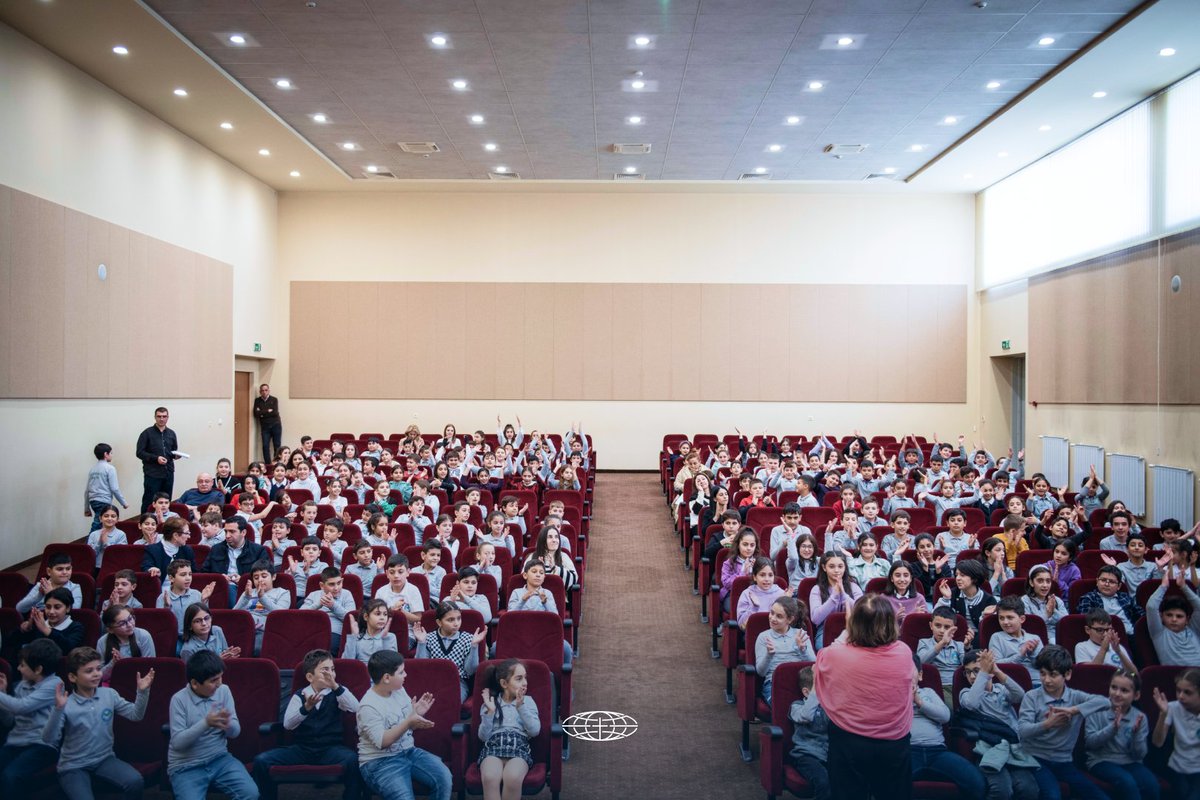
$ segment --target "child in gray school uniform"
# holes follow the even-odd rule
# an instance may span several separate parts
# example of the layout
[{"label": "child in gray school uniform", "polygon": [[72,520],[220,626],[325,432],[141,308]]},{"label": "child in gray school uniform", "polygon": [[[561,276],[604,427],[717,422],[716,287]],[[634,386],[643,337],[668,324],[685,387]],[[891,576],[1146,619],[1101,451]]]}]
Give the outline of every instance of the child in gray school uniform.
[{"label": "child in gray school uniform", "polygon": [[[954,639],[957,626],[957,613],[945,606],[934,609],[930,622],[932,636],[920,640],[916,654],[923,664],[932,663],[937,668],[944,687],[952,687],[954,675],[964,658],[966,645]],[[968,644],[973,637],[973,632],[969,628],[966,635]]]},{"label": "child in gray school uniform", "polygon": [[982,755],[988,800],[1038,800],[1039,789],[1033,772],[1041,766],[1021,750],[1017,733],[1018,719],[1014,706],[1021,704],[1025,691],[997,665],[994,655],[988,651],[975,649],[965,653],[963,671],[969,687],[960,691],[956,724],[974,735],[977,741],[974,751]]},{"label": "child in gray school uniform", "polygon": [[15,686],[12,695],[8,693],[7,675],[0,671],[0,710],[14,717],[14,724],[0,750],[0,789],[6,797],[16,797],[18,791],[25,781],[55,763],[59,756],[57,748],[44,742],[42,734],[55,703],[56,695],[62,683],[56,674],[62,654],[57,644],[47,638],[35,640],[20,649],[18,663],[22,679]]},{"label": "child in gray school uniform", "polygon": [[343,620],[346,614],[354,610],[355,606],[353,595],[342,587],[343,579],[341,574],[335,567],[327,567],[321,574],[320,591],[309,594],[302,605],[302,609],[323,611],[330,617],[331,631],[331,652],[337,652],[342,638]]},{"label": "child in gray school uniform", "polygon": [[827,767],[828,757],[828,718],[820,705],[813,687],[814,680],[812,667],[805,667],[797,674],[802,700],[794,701],[789,711],[789,717],[795,725],[792,746],[789,756],[795,768],[808,782],[814,800],[829,800],[831,792]]},{"label": "child in gray school uniform", "polygon": [[1020,664],[1028,670],[1034,687],[1040,686],[1040,674],[1034,663],[1044,644],[1039,636],[1024,631],[1023,626],[1026,616],[1022,597],[1013,595],[1001,599],[996,612],[1001,629],[990,637],[988,647],[998,662]]}]

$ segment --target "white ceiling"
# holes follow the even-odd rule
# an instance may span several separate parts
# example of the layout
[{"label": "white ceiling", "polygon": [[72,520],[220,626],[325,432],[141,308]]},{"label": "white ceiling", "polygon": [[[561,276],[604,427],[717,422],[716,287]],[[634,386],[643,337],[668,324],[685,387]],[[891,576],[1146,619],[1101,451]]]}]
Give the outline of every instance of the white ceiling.
[{"label": "white ceiling", "polygon": [[[858,180],[891,167],[900,179],[916,171],[1137,8],[1139,0],[989,0],[982,10],[971,0],[381,0],[291,0],[145,0],[148,6],[348,175],[357,179],[369,163],[408,179],[480,179],[501,164],[527,179],[608,179],[630,166],[654,180],[730,180],[764,166],[773,180]],[[397,141],[434,141],[443,151],[427,158],[400,152]],[[866,153],[838,160],[820,151],[830,143],[867,145]],[[651,143],[650,155],[624,156],[610,152],[615,142]],[[648,86],[640,92],[630,88],[638,70]],[[651,37],[651,45],[641,49],[632,41],[637,34]],[[445,49],[429,45],[435,33],[448,38]],[[450,86],[458,77],[470,82],[465,92]],[[247,45],[230,44],[233,32],[246,36]],[[328,125],[312,121],[316,112],[328,114]],[[639,127],[625,123],[632,114],[645,119]],[[484,114],[484,125],[471,125],[471,114]],[[803,117],[800,125],[784,124],[789,114]],[[293,89],[276,88],[279,78],[291,80]],[[1051,47],[1037,44],[1044,35],[1056,39]],[[842,36],[855,40],[848,48],[835,43]],[[807,89],[811,80],[824,83],[820,92]],[[342,142],[354,142],[362,149],[346,152]]]}]

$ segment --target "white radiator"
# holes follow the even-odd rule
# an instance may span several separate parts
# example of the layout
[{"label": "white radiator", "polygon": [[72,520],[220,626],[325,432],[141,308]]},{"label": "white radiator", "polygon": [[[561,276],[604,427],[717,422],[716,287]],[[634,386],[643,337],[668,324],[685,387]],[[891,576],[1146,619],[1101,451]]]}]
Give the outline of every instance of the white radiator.
[{"label": "white radiator", "polygon": [[1153,524],[1156,525],[1164,519],[1173,518],[1180,521],[1184,530],[1188,530],[1194,523],[1193,515],[1195,480],[1192,470],[1151,464],[1153,479]]},{"label": "white radiator", "polygon": [[1071,458],[1071,473],[1070,490],[1078,492],[1083,482],[1089,476],[1089,468],[1094,465],[1098,477],[1103,482],[1105,478],[1105,451],[1103,447],[1083,444],[1070,444]]},{"label": "white radiator", "polygon": [[1041,435],[1042,445],[1042,471],[1056,489],[1067,483],[1069,475],[1068,469],[1069,461],[1069,441],[1064,437]]},{"label": "white radiator", "polygon": [[1125,503],[1130,512],[1139,517],[1144,516],[1146,509],[1146,465],[1143,457],[1113,453],[1109,457],[1109,470],[1107,482],[1110,490],[1110,501],[1119,500]]}]

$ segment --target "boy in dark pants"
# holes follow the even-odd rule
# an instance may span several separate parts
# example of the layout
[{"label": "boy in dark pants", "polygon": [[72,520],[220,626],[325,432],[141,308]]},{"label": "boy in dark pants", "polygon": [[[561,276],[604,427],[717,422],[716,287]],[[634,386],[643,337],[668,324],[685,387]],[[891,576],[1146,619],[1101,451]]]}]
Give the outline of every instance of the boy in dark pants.
[{"label": "boy in dark pants", "polygon": [[345,746],[343,736],[342,712],[357,713],[358,702],[351,692],[337,684],[332,653],[325,650],[312,650],[304,657],[303,668],[308,686],[292,695],[284,715],[283,727],[292,732],[292,745],[267,751],[255,757],[253,773],[263,799],[273,800],[278,793],[269,773],[271,767],[289,765],[339,765],[343,767],[344,800],[354,800],[360,796],[360,780],[358,772],[358,755],[355,750]]}]

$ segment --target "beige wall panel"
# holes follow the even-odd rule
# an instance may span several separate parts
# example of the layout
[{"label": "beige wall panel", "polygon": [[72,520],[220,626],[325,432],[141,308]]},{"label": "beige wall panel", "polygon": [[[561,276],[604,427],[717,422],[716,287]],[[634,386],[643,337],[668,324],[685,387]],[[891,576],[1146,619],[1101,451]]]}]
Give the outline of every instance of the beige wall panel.
[{"label": "beige wall panel", "polygon": [[[1138,249],[1128,267],[1113,271],[1105,316],[1090,321],[1089,329],[1099,336],[1098,328],[1104,328],[1110,333],[1105,339],[1109,352],[1101,369],[1111,373],[1125,403],[1156,403],[1158,371],[1156,359],[1148,357],[1157,350],[1157,324],[1145,324],[1158,320],[1158,248],[1152,244]],[[1114,364],[1128,364],[1128,369],[1111,369]]]},{"label": "beige wall panel", "polygon": [[495,397],[499,399],[520,399],[524,397],[524,373],[525,367],[523,354],[525,337],[524,332],[524,290],[522,284],[506,283],[494,284],[494,303],[490,310],[495,316],[489,313],[489,326],[493,332],[498,365],[495,377]]},{"label": "beige wall panel", "polygon": [[[372,324],[364,326],[363,331],[372,333],[364,337],[359,346],[347,346],[347,337],[336,335],[323,338],[321,343],[322,391],[332,393],[339,392],[339,378],[350,396],[373,398],[378,384],[377,372],[382,369],[399,369],[402,351],[387,346],[387,336],[383,331],[391,327],[380,315],[379,300],[374,283],[347,282],[342,285],[338,300],[339,306],[349,309],[361,320],[372,320]],[[331,375],[330,365],[335,369]]]},{"label": "beige wall panel", "polygon": [[13,283],[14,279],[13,244],[14,228],[13,221],[13,190],[6,186],[0,184],[0,396],[7,396],[11,394],[10,372],[12,359],[12,349],[17,338],[11,310],[14,294]]},{"label": "beige wall panel", "polygon": [[422,358],[413,359],[414,363],[408,367],[408,398],[426,398],[437,397],[441,364],[444,350],[440,340],[441,328],[445,326],[443,309],[435,307],[436,295],[427,284],[405,284],[404,314],[411,319],[412,328],[421,339],[438,343],[429,348]]},{"label": "beige wall panel", "polygon": [[787,401],[790,397],[790,356],[791,344],[786,335],[790,329],[792,312],[789,287],[785,285],[761,285],[760,289],[760,306],[763,310],[760,322],[756,327],[759,332],[753,336],[754,345],[760,350],[759,372],[760,400],[765,401]]},{"label": "beige wall panel", "polygon": [[[411,319],[404,311],[404,284],[396,282],[380,282],[375,284],[378,297],[378,307],[381,318],[388,321],[388,326],[397,333],[388,337],[388,341],[404,341],[417,335]],[[409,372],[421,366],[417,364],[392,363],[392,357],[384,356],[382,360],[384,368],[380,369],[378,374],[380,396],[387,398],[406,398],[409,392]],[[399,348],[402,357],[415,359],[406,348]],[[386,434],[393,431],[381,431]]]},{"label": "beige wall panel", "polygon": [[671,368],[673,326],[678,317],[677,310],[671,306],[672,297],[671,286],[667,284],[643,284],[641,296],[641,327],[643,342],[641,357],[642,381],[642,399],[661,398],[672,399]]},{"label": "beige wall panel", "polygon": [[698,328],[702,363],[700,373],[700,389],[703,396],[715,401],[727,401],[731,399],[734,379],[731,363],[731,353],[735,350],[732,318],[730,314],[727,288],[723,285],[703,284],[701,288],[701,300],[693,328]]},{"label": "beige wall panel", "polygon": [[524,288],[523,322],[525,343],[523,352],[524,366],[524,399],[553,399],[554,373],[554,321],[553,304],[555,300],[554,284],[526,284]]},{"label": "beige wall panel", "polygon": [[[131,281],[131,255],[136,233],[120,226],[110,226],[110,251],[106,280],[100,281],[94,264],[84,270],[89,300],[96,305],[104,305],[104,311],[99,317],[103,322],[103,332],[96,335],[106,344],[107,384],[109,397],[133,397],[139,394],[131,380],[128,357],[131,342],[134,338],[143,337],[147,314],[145,309],[123,308],[124,299],[128,298]],[[89,372],[88,380],[91,387],[91,377]],[[120,320],[124,320],[124,324],[116,324]],[[92,348],[89,339],[88,352]]]},{"label": "beige wall panel", "polygon": [[[1162,338],[1162,402],[1167,403],[1183,403],[1200,404],[1200,335],[1200,231],[1192,231],[1164,244],[1162,252],[1162,269],[1157,281],[1159,302],[1162,310],[1160,321],[1165,334]],[[1178,293],[1171,291],[1171,279],[1177,275],[1181,278],[1181,287]]]},{"label": "beige wall panel", "polygon": [[614,351],[613,286],[609,284],[585,284],[582,311],[582,320],[576,322],[576,326],[582,324],[583,388],[583,398],[609,401],[613,396],[613,363],[618,354]]},{"label": "beige wall panel", "polygon": [[153,371],[160,387],[159,394],[165,397],[177,397],[182,395],[184,365],[179,358],[166,356],[163,343],[171,343],[167,352],[181,353],[181,344],[192,329],[191,323],[190,298],[193,286],[185,282],[185,277],[191,273],[192,262],[179,247],[152,239],[150,249],[151,297],[160,296],[159,305],[163,306],[163,320],[157,328],[159,340],[155,352]]},{"label": "beige wall panel", "polygon": [[[497,326],[495,320],[495,283],[470,283],[465,285],[465,301],[468,312],[461,317],[469,321],[466,336],[467,367],[464,376],[466,397],[483,399],[497,398],[495,381],[499,360],[497,353],[494,332]],[[382,288],[389,284],[377,284]]]},{"label": "beige wall panel", "polygon": [[586,285],[577,283],[554,284],[553,318],[554,322],[553,345],[553,382],[550,397],[555,399],[578,400],[584,398],[584,329],[583,314],[585,306]]},{"label": "beige wall panel", "polygon": [[[113,257],[115,252],[113,239],[117,226],[68,210],[68,230],[82,226],[84,251],[79,262],[67,261],[73,283],[76,277],[83,279],[85,290],[85,307],[95,312],[94,326],[89,326],[86,340],[79,344],[85,361],[83,367],[84,387],[81,393],[65,392],[69,396],[84,396],[92,398],[120,396],[119,389],[129,390],[129,373],[124,350],[118,350],[116,338],[125,344],[149,323],[150,314],[129,313],[133,309],[121,308],[119,304],[126,301],[127,295],[114,293],[116,286],[109,283],[123,279],[127,284],[129,275],[120,275]],[[100,263],[106,264],[108,278],[102,283],[96,271]],[[127,231],[123,238],[125,253],[129,253],[130,239]],[[73,335],[68,342],[77,341]]]},{"label": "beige wall panel", "polygon": [[804,401],[810,399],[819,387],[819,356],[815,347],[815,335],[820,317],[813,305],[822,286],[791,286],[779,288],[787,293],[786,303],[789,310],[786,328],[780,328],[780,348],[777,356],[786,373],[788,399],[792,401]]},{"label": "beige wall panel", "polygon": [[929,321],[913,315],[916,308],[914,297],[915,286],[894,286],[888,303],[881,312],[883,323],[881,330],[887,345],[882,349],[881,364],[891,365],[893,369],[887,370],[880,390],[902,402],[915,402],[922,396],[921,391],[923,385],[922,376],[930,362],[923,345],[930,337],[931,325]]},{"label": "beige wall panel", "polygon": [[198,302],[197,295],[205,293],[210,287],[206,284],[202,262],[205,258],[194,253],[190,257],[184,256],[184,262],[180,270],[180,278],[183,288],[177,321],[177,333],[180,343],[178,350],[180,358],[179,393],[184,396],[204,396],[205,377],[200,373],[203,366],[202,350],[205,336],[205,328],[202,304]]},{"label": "beige wall panel", "polygon": [[[289,395],[293,397],[313,397],[322,396],[320,390],[320,365],[319,342],[323,332],[318,324],[309,324],[310,315],[319,308],[327,285],[311,282],[293,282],[290,286],[290,357],[291,361]],[[317,316],[329,325],[331,318],[338,315],[329,314]]]},{"label": "beige wall panel", "polygon": [[64,334],[65,298],[65,210],[63,206],[39,198],[37,236],[38,240],[39,272],[35,293],[37,314],[36,330],[38,361],[37,397],[61,397],[64,389],[63,367],[65,348]]},{"label": "beige wall panel", "polygon": [[726,286],[728,304],[726,313],[731,321],[732,331],[732,342],[729,366],[731,373],[731,386],[730,399],[734,401],[753,400],[759,398],[759,361],[761,349],[756,331],[759,314],[758,303],[761,296],[757,285],[734,284]]},{"label": "beige wall panel", "polygon": [[[155,339],[161,327],[162,310],[159,303],[154,303],[151,292],[150,237],[134,232],[130,235],[129,254],[129,266],[126,276],[120,277],[109,290],[113,299],[110,305],[110,315],[126,314],[138,321],[129,332],[123,366],[128,377],[129,396],[136,396],[135,387],[147,387],[153,376]],[[121,355],[114,349],[110,355],[110,368],[120,369],[120,365],[113,364]],[[123,280],[124,293],[117,294]]]},{"label": "beige wall panel", "polygon": [[613,400],[640,400],[644,398],[642,375],[642,362],[644,341],[642,327],[642,286],[638,284],[616,284],[612,286],[613,296],[613,348]]},{"label": "beige wall panel", "polygon": [[703,287],[699,284],[671,284],[672,349],[670,358],[671,400],[694,401],[703,398],[702,377],[707,360],[703,348],[702,323],[698,315],[703,305]]},{"label": "beige wall panel", "polygon": [[[924,401],[961,403],[966,401],[967,323],[967,300],[965,288],[958,286],[935,286],[930,288],[938,299],[938,330],[944,335],[944,349],[940,349],[937,360],[937,380],[934,386],[934,396],[917,398]],[[892,399],[880,386],[880,399]]]},{"label": "beige wall panel", "polygon": [[858,304],[861,294],[858,286],[829,285],[822,287],[820,323],[814,330],[815,338],[823,362],[826,366],[821,373],[822,392],[817,396],[827,401],[844,402],[854,398],[856,377],[861,367],[855,354],[863,311]]},{"label": "beige wall panel", "polygon": [[[89,346],[96,331],[107,326],[109,311],[107,298],[99,302],[89,283],[89,273],[95,276],[95,267],[88,269],[88,228],[86,215],[67,209],[64,220],[64,263],[65,267],[64,304],[71,312],[64,315],[63,394],[69,396],[88,396],[89,364]],[[107,342],[103,342],[106,363],[96,370],[103,377],[105,392],[109,389]]]},{"label": "beige wall panel", "polygon": [[233,395],[232,372],[233,351],[232,334],[232,303],[223,298],[232,298],[233,286],[232,268],[214,259],[201,256],[200,261],[206,275],[206,283],[212,290],[198,294],[199,306],[202,310],[203,328],[203,346],[199,360],[202,397],[227,398]]},{"label": "beige wall panel", "polygon": [[[444,351],[437,369],[436,397],[465,397],[465,372],[471,365],[467,356],[468,342],[468,324],[443,324],[437,335],[437,339],[444,344]],[[470,320],[471,316],[466,309],[466,284],[458,283],[435,284],[436,308],[441,309],[440,320]]]},{"label": "beige wall panel", "polygon": [[37,232],[37,199],[23,193],[14,193],[12,220],[12,291],[8,310],[14,335],[8,344],[11,350],[8,396],[28,398],[37,396],[37,371],[39,366],[36,336],[38,316],[35,297],[39,266]]}]

